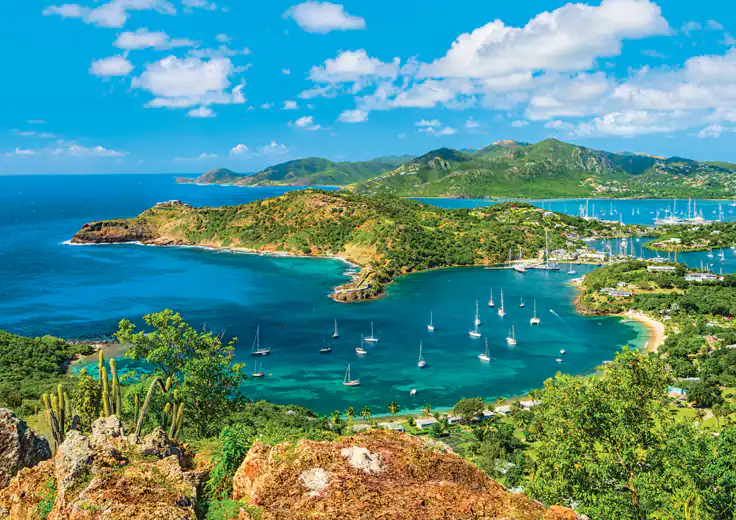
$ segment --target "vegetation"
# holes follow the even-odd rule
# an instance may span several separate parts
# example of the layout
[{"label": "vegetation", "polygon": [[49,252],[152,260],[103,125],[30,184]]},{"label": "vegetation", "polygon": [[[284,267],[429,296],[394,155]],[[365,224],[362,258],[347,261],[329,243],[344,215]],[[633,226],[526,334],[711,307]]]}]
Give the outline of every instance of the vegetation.
[{"label": "vegetation", "polygon": [[594,150],[569,144],[553,139],[548,139],[535,144],[501,141],[477,151],[460,151],[444,148],[430,152],[395,169],[359,184],[356,189],[367,194],[388,194],[400,196],[513,197],[581,197],[585,196],[666,198],[675,197],[717,198],[730,196],[736,184],[730,168],[719,164],[702,163],[680,158],[665,159],[639,154],[613,153]]},{"label": "vegetation", "polygon": [[10,407],[21,413],[29,411],[32,402],[37,401],[41,394],[54,388],[65,373],[67,364],[77,356],[90,353],[92,348],[88,345],[72,345],[61,339],[48,336],[37,338],[28,338],[16,335],[0,330],[0,404]]},{"label": "vegetation", "polygon": [[637,227],[584,219],[545,211],[525,203],[503,203],[486,208],[448,210],[412,201],[386,197],[368,197],[352,193],[305,190],[291,192],[279,197],[240,206],[196,209],[184,204],[157,206],[132,219],[99,222],[87,225],[73,237],[75,242],[117,242],[135,240],[156,244],[193,244],[305,255],[339,255],[364,268],[359,277],[339,292],[346,299],[365,299],[381,294],[385,284],[397,276],[415,271],[459,265],[477,265],[502,262],[520,246],[525,257],[538,257],[545,244],[545,230],[549,230],[550,248],[587,247],[581,238],[621,236],[628,232],[641,232]]},{"label": "vegetation", "polygon": [[710,224],[695,226],[671,226],[663,230],[656,240],[646,243],[645,247],[653,250],[677,252],[690,251],[701,251],[726,248],[736,245],[736,222],[715,222]]}]

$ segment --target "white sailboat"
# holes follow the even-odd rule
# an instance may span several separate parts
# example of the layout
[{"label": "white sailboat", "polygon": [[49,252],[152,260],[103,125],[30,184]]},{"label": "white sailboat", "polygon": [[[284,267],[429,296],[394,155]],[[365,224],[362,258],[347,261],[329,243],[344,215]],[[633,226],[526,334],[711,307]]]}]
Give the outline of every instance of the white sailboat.
[{"label": "white sailboat", "polygon": [[492,308],[496,306],[495,305],[493,298],[493,290],[491,287],[490,292],[490,298],[488,304],[488,306]]},{"label": "white sailboat", "polygon": [[371,324],[371,334],[370,336],[365,338],[365,342],[374,343],[378,342],[379,340],[374,335],[374,326],[372,321]]},{"label": "white sailboat", "polygon": [[435,331],[435,327],[433,323],[433,314],[434,313],[430,312],[430,322],[427,326],[427,328],[429,332],[433,332]]},{"label": "white sailboat", "polygon": [[540,320],[537,316],[536,305],[536,300],[534,300],[534,313],[533,318],[530,319],[530,325],[538,325],[540,324]]},{"label": "white sailboat", "polygon": [[707,255],[707,258],[714,258],[713,252],[712,249],[710,249]]},{"label": "white sailboat", "polygon": [[577,274],[575,268],[574,270],[573,265],[571,262],[569,265],[569,269],[567,273],[570,276]]},{"label": "white sailboat", "polygon": [[520,308],[524,308],[525,306],[525,304],[523,300],[523,297],[521,297],[520,302]]},{"label": "white sailboat", "polygon": [[422,346],[422,342],[420,342],[419,356],[417,366],[421,369],[426,367],[427,363],[423,357]]},{"label": "white sailboat", "polygon": [[261,378],[265,377],[265,373],[262,368],[262,362],[260,365],[260,370],[259,367],[258,362],[255,362],[255,372],[251,373],[251,377],[256,378]]},{"label": "white sailboat", "polygon": [[346,372],[344,377],[343,384],[344,386],[353,387],[360,386],[360,380],[358,379],[352,379],[351,377],[351,373],[350,364],[348,364]]},{"label": "white sailboat", "polygon": [[260,342],[260,327],[258,325],[257,330],[252,347],[251,352],[252,356],[264,356],[270,354],[270,348],[266,347],[261,347]]},{"label": "white sailboat", "polygon": [[509,336],[506,338],[507,344],[513,346],[517,345],[517,341],[515,335],[515,330],[513,324],[512,327],[510,331],[509,332]]},{"label": "white sailboat", "polygon": [[483,361],[488,361],[490,362],[489,348],[487,338],[485,341],[485,349],[484,353],[478,355],[478,358]]},{"label": "white sailboat", "polygon": [[332,350],[331,346],[325,344],[325,339],[324,334],[322,340],[322,345],[320,349],[320,353],[323,354],[327,354],[331,352]]},{"label": "white sailboat", "polygon": [[365,355],[368,353],[367,352],[364,348],[364,338],[365,337],[361,336],[361,346],[355,349],[357,354],[360,355]]},{"label": "white sailboat", "polygon": [[338,331],[337,322],[335,318],[334,325],[334,332],[332,336],[333,339],[338,339],[339,337],[339,333]]},{"label": "white sailboat", "polygon": [[475,318],[474,323],[476,327],[480,325],[481,323],[481,321],[479,317],[479,313],[478,300],[476,300],[476,307]]},{"label": "white sailboat", "polygon": [[723,249],[722,248],[719,254],[719,258],[722,263],[725,262],[725,253]]},{"label": "white sailboat", "polygon": [[501,294],[500,307],[498,310],[498,314],[500,317],[504,317],[506,315],[504,307],[504,305],[503,290],[501,290]]}]

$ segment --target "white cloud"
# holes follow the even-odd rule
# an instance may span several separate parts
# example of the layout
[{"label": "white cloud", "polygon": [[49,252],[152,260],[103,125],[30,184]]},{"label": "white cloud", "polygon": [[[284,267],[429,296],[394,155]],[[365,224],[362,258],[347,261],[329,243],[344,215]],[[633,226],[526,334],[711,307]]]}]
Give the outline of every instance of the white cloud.
[{"label": "white cloud", "polygon": [[208,0],[182,0],[182,3],[185,7],[188,12],[190,12],[195,8],[199,8],[212,11],[217,9],[217,4]]},{"label": "white cloud", "polygon": [[191,157],[175,157],[175,161],[187,161],[206,160],[217,159],[219,155],[203,152],[197,156]]},{"label": "white cloud", "polygon": [[294,127],[310,131],[320,130],[321,126],[317,124],[314,124],[313,116],[304,116],[294,121],[289,123],[289,126],[294,126]]},{"label": "white cloud", "polygon": [[439,120],[435,119],[431,120],[422,120],[415,122],[415,126],[420,127],[435,127],[442,126],[442,124]]},{"label": "white cloud", "polygon": [[245,153],[249,152],[249,147],[244,144],[237,144],[236,146],[231,149],[230,154],[232,156],[245,154]]},{"label": "white cloud", "polygon": [[260,105],[260,108],[264,110],[268,110],[272,108],[273,107],[273,103],[264,103]]},{"label": "white cloud", "polygon": [[185,38],[173,39],[164,32],[152,32],[145,28],[141,28],[133,32],[124,32],[120,34],[113,45],[124,50],[139,50],[149,48],[160,50],[181,47],[191,47],[196,45],[196,42]]},{"label": "white cloud", "polygon": [[243,94],[244,85],[240,84],[229,90],[231,83],[229,78],[235,73],[232,63],[228,58],[214,58],[210,60],[201,60],[197,58],[180,58],[171,56],[147,65],[145,71],[139,76],[134,78],[131,87],[148,91],[156,97],[145,105],[150,108],[188,108],[218,104],[244,104],[246,100]]},{"label": "white cloud", "polygon": [[525,120],[516,120],[512,121],[511,126],[515,128],[520,128],[525,127],[529,125],[529,121]]},{"label": "white cloud", "polygon": [[284,102],[284,104],[282,110],[295,110],[299,108],[297,103],[292,100],[288,100]]},{"label": "white cloud", "polygon": [[356,30],[365,29],[366,25],[364,19],[360,17],[351,15],[346,12],[343,5],[324,2],[308,1],[292,7],[284,13],[284,17],[291,18],[303,29],[308,32],[313,33],[325,34],[336,30]]},{"label": "white cloud", "polygon": [[[640,110],[628,110],[626,111],[609,113],[595,118],[589,122],[580,124],[574,131],[575,134],[585,136],[608,136],[631,137],[645,134],[660,133],[666,133],[681,130],[686,127],[676,114],[660,112],[655,112]],[[559,128],[566,128],[560,124]]]},{"label": "white cloud", "polygon": [[700,138],[718,138],[723,132],[727,131],[722,125],[716,124],[712,124],[700,130],[696,135]]},{"label": "white cloud", "polygon": [[291,70],[287,68],[283,68],[285,69],[282,69],[282,74],[285,75],[291,75]]},{"label": "white cloud", "polygon": [[456,134],[457,130],[451,127],[446,127],[438,128],[430,126],[430,127],[419,128],[419,132],[426,133],[435,136],[446,136]]},{"label": "white cloud", "polygon": [[392,63],[386,63],[375,58],[369,57],[365,50],[361,49],[356,51],[343,51],[334,59],[327,59],[323,65],[312,67],[309,74],[310,79],[318,83],[332,83],[355,82],[366,79],[387,78],[396,78],[399,72],[400,60],[396,57]]},{"label": "white cloud", "polygon": [[44,124],[47,122],[44,120],[36,119],[38,120],[28,120],[27,123],[30,124],[37,125]]},{"label": "white cloud", "polygon": [[94,61],[93,61],[89,71],[92,74],[99,77],[106,77],[127,76],[134,68],[131,62],[127,60],[125,56],[113,56]]},{"label": "white cloud", "polygon": [[65,18],[81,18],[85,23],[107,28],[122,28],[127,22],[130,16],[130,11],[152,10],[163,14],[176,15],[176,8],[167,0],[112,0],[94,8],[85,7],[78,4],[65,4],[58,6],[49,6],[43,10],[43,15],[56,15]]},{"label": "white cloud", "polygon": [[260,153],[266,155],[274,155],[278,156],[288,154],[289,150],[286,145],[277,143],[276,141],[271,141],[269,144],[264,146],[259,149]]},{"label": "white cloud", "polygon": [[35,156],[37,152],[33,150],[29,149],[23,149],[17,148],[13,151],[4,153],[3,156],[8,157],[26,157]]},{"label": "white cloud", "polygon": [[216,39],[218,42],[225,43],[229,42],[231,39],[227,34],[221,33],[216,35]]},{"label": "white cloud", "polygon": [[476,130],[484,125],[471,117],[469,117],[466,121],[464,125],[467,130]]},{"label": "white cloud", "polygon": [[346,123],[360,123],[364,122],[368,120],[368,113],[358,109],[352,110],[346,110],[341,113],[338,118],[338,121]]},{"label": "white cloud", "polygon": [[661,8],[649,0],[603,0],[600,6],[569,3],[551,12],[543,12],[531,20],[522,28],[510,27],[498,20],[458,37],[444,57],[420,67],[419,75],[423,77],[443,77],[490,78],[531,71],[568,71],[588,69],[594,65],[597,58],[620,55],[623,40],[665,34],[671,31],[668,24],[661,14]]},{"label": "white cloud", "polygon": [[127,155],[127,152],[118,151],[99,146],[88,147],[73,141],[58,140],[51,146],[36,150],[16,148],[15,151],[3,154],[6,156],[20,156],[24,157],[35,156],[63,156],[79,158],[121,158]]},{"label": "white cloud", "polygon": [[[18,135],[24,137],[36,137],[44,139],[53,139],[57,137],[55,134],[48,132],[29,131],[25,131],[14,129],[14,132]],[[29,121],[30,124],[34,124],[32,123]]]},{"label": "white cloud", "polygon": [[198,58],[228,58],[238,56],[245,56],[249,55],[253,52],[247,47],[239,50],[233,49],[223,44],[216,48],[195,49],[189,50],[189,55]]},{"label": "white cloud", "polygon": [[188,111],[187,116],[191,118],[213,118],[217,116],[209,107],[203,106]]}]

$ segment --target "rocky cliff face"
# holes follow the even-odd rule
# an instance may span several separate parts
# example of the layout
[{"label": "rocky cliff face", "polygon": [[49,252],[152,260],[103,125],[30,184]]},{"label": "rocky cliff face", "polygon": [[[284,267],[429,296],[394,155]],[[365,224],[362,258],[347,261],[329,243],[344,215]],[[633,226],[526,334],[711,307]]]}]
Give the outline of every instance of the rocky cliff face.
[{"label": "rocky cliff face", "polygon": [[25,422],[15,416],[11,410],[0,407],[0,489],[5,488],[18,471],[24,468],[34,466],[40,462],[51,458],[51,453],[48,442],[44,439],[36,436],[34,432],[28,428]]},{"label": "rocky cliff face", "polygon": [[104,221],[89,223],[85,224],[80,231],[76,233],[72,239],[72,243],[82,244],[101,243],[148,242],[154,238],[154,233],[150,229],[136,221],[117,220],[115,221]]},{"label": "rocky cliff face", "polygon": [[526,520],[573,520],[577,518],[574,512],[560,508],[547,509],[542,505],[523,496],[512,494],[475,467],[449,451],[445,446],[397,432],[374,431],[332,442],[301,441],[296,444],[283,444],[271,447],[255,443],[234,477],[234,497],[252,506],[262,507],[262,520],[320,518],[324,520],[382,519],[401,520],[428,520],[432,519],[475,520],[507,519]]},{"label": "rocky cliff face", "polygon": [[176,520],[196,520],[195,509],[198,487],[204,475],[192,470],[191,463],[192,455],[185,445],[169,440],[163,431],[158,429],[140,440],[125,436],[119,419],[113,416],[94,422],[91,435],[86,436],[76,431],[71,431],[53,459],[20,471],[11,481],[9,486],[0,492],[0,520],[27,520],[45,518],[49,520],[86,519],[104,518],[114,520],[149,519]]}]

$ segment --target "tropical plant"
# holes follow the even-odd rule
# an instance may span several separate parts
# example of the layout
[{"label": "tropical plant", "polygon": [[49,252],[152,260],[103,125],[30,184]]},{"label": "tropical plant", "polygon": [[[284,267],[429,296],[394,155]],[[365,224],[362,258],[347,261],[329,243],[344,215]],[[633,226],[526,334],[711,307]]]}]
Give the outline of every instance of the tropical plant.
[{"label": "tropical plant", "polygon": [[391,415],[396,415],[397,412],[398,414],[399,406],[395,401],[392,401],[388,406],[388,410]]},{"label": "tropical plant", "polygon": [[369,420],[371,417],[371,411],[369,406],[364,406],[361,411],[361,417],[365,420]]}]

